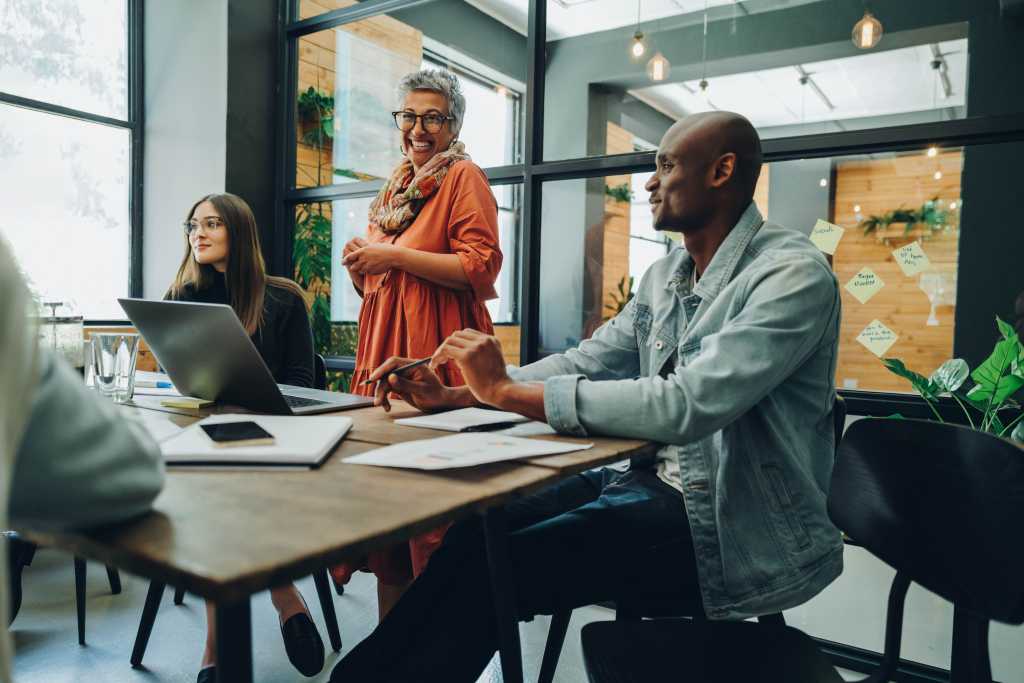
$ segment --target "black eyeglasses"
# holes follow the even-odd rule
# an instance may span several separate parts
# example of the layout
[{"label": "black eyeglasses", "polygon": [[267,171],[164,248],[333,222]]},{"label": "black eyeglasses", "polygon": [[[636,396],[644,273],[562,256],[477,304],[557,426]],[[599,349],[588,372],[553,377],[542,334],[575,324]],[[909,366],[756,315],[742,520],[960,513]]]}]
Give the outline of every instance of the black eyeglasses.
[{"label": "black eyeglasses", "polygon": [[434,134],[438,133],[441,129],[446,121],[454,120],[454,117],[438,113],[416,114],[414,112],[402,111],[396,111],[392,112],[397,128],[404,132],[408,132],[415,127],[417,119],[421,119],[423,128],[429,133]]},{"label": "black eyeglasses", "polygon": [[186,235],[190,235],[201,226],[208,232],[212,232],[224,226],[224,222],[220,219],[211,217],[201,221],[193,220],[186,221],[182,224]]}]

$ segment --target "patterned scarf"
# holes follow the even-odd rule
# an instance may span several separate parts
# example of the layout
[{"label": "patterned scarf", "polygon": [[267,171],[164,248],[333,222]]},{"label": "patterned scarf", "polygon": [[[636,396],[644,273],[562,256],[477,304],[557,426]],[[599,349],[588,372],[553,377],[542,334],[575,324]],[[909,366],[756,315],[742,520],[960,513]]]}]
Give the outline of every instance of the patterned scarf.
[{"label": "patterned scarf", "polygon": [[396,235],[402,232],[412,224],[423,205],[442,183],[452,165],[458,161],[470,159],[462,142],[453,142],[448,149],[435,155],[416,172],[408,157],[399,164],[371,204],[368,215],[371,226],[375,226],[386,234]]}]

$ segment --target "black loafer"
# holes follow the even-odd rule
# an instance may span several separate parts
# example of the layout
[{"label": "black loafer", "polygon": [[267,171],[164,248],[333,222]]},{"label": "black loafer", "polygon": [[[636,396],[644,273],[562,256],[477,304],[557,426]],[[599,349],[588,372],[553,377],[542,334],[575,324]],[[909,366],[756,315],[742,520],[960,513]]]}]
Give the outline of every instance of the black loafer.
[{"label": "black loafer", "polygon": [[211,666],[201,670],[197,677],[197,683],[217,683],[216,670],[216,666]]},{"label": "black loafer", "polygon": [[11,598],[9,608],[9,618],[8,627],[12,623],[20,610],[22,602],[22,571],[24,567],[30,565],[33,558],[36,546],[11,535],[5,535],[8,544],[9,580],[9,587]]},{"label": "black loafer", "polygon": [[300,612],[294,615],[280,625],[287,655],[290,661],[297,670],[307,677],[313,677],[320,673],[323,668],[325,660],[325,649],[319,633],[309,614]]}]

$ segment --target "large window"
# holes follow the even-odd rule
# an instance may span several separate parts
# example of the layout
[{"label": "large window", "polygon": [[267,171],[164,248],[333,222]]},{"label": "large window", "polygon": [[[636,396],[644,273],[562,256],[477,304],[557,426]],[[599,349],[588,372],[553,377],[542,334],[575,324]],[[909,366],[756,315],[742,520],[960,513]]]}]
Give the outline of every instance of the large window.
[{"label": "large window", "polygon": [[43,301],[61,301],[90,319],[123,318],[115,298],[138,292],[131,282],[141,282],[138,243],[132,215],[133,197],[137,197],[138,156],[134,154],[141,128],[131,78],[133,59],[137,57],[132,41],[136,3],[132,0],[107,0],[84,3],[71,0],[7,0],[0,12],[0,184],[5,189],[0,218],[0,234],[11,244],[34,294]]}]

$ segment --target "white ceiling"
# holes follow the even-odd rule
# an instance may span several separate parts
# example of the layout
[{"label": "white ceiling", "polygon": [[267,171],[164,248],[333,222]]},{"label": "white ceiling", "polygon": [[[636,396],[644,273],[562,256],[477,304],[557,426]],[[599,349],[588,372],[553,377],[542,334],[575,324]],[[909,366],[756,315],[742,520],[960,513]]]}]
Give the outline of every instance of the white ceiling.
[{"label": "white ceiling", "polygon": [[[635,25],[637,21],[638,0],[547,0],[547,41],[576,36],[614,28]],[[470,4],[525,35],[528,15],[528,0],[465,0]],[[703,12],[706,0],[641,0],[641,21],[649,21],[696,12]],[[736,4],[734,0],[707,0],[707,7]],[[778,5],[804,4],[799,0],[779,0]]]},{"label": "white ceiling", "polygon": [[924,111],[939,108],[963,106],[965,102],[967,55],[967,40],[962,39],[939,44],[951,85],[951,97],[943,99],[943,90],[930,64],[933,58],[929,45],[885,51],[870,52],[857,56],[800,65],[836,108],[829,110],[822,99],[809,87],[799,84],[800,76],[795,66],[762,70],[718,77],[710,77],[706,100],[700,94],[698,81],[654,85],[630,93],[674,118],[690,113],[716,108],[745,114],[758,128]]}]

